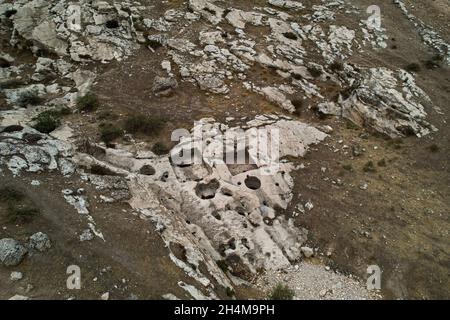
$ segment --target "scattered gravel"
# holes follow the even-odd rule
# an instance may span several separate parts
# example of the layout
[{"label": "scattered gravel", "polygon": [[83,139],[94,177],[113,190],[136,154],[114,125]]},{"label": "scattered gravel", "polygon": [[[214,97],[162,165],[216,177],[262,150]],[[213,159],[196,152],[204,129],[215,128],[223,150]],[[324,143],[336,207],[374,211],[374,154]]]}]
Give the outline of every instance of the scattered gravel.
[{"label": "scattered gravel", "polygon": [[282,283],[290,287],[295,293],[295,300],[315,300],[319,299],[330,300],[355,300],[378,299],[382,298],[377,293],[369,292],[361,282],[354,278],[337,273],[322,265],[317,265],[305,262],[302,262],[297,265],[286,270],[280,271],[266,272],[263,276],[258,279],[257,286],[269,295],[271,291],[278,283]]}]

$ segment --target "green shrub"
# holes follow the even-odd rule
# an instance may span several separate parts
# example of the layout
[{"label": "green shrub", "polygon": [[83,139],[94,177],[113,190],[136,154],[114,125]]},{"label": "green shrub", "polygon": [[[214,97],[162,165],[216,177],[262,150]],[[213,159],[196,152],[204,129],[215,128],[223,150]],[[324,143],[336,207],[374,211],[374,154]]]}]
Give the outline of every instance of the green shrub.
[{"label": "green shrub", "polygon": [[269,298],[272,300],[292,300],[294,296],[294,291],[287,286],[280,283],[272,290],[272,291]]},{"label": "green shrub", "polygon": [[125,120],[124,124],[124,128],[127,132],[135,134],[136,133],[141,133],[149,135],[155,135],[159,133],[163,128],[165,123],[162,118],[155,116],[151,116],[133,115],[135,116],[130,116]]},{"label": "green shrub", "polygon": [[123,130],[115,125],[111,123],[102,123],[100,126],[100,132],[101,140],[105,142],[105,143],[109,143],[123,135]]},{"label": "green shrub", "polygon": [[61,125],[61,121],[59,115],[58,115],[51,111],[46,111],[41,113],[34,119],[35,121],[33,128],[39,131],[40,132],[48,134],[49,133],[53,131]]},{"label": "green shrub", "polygon": [[89,92],[85,95],[77,98],[76,102],[77,106],[77,107],[80,111],[89,112],[93,111],[97,109],[99,105],[99,102],[97,96],[93,93]]}]

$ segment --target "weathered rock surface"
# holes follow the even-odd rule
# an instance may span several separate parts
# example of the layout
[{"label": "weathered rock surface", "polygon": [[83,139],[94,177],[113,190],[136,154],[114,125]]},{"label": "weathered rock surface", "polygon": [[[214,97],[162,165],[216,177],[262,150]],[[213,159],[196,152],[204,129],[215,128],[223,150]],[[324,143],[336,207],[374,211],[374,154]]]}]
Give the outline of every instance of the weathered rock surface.
[{"label": "weathered rock surface", "polygon": [[17,241],[13,239],[9,238],[5,238],[0,240],[0,262],[5,266],[16,266],[21,263],[27,253],[27,249]]},{"label": "weathered rock surface", "polygon": [[45,234],[41,232],[39,232],[32,235],[29,240],[28,246],[29,250],[42,252],[46,251],[52,247],[51,242],[48,236],[48,235]]}]

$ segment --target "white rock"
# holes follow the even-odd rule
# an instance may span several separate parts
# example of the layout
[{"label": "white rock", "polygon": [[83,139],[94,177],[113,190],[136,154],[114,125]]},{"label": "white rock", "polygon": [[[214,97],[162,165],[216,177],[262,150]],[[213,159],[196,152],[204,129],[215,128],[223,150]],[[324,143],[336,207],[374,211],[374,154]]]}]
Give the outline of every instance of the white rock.
[{"label": "white rock", "polygon": [[23,274],[21,272],[13,271],[10,276],[11,281],[18,281],[22,279],[23,278]]}]

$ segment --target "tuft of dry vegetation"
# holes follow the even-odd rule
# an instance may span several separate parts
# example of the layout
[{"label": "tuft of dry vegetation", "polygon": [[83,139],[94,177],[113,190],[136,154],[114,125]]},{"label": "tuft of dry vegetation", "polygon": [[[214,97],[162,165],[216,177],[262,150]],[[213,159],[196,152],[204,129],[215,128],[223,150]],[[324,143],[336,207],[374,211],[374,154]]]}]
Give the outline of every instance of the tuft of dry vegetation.
[{"label": "tuft of dry vegetation", "polygon": [[99,107],[99,102],[97,96],[93,93],[89,92],[85,95],[77,98],[76,103],[78,110],[85,112],[91,112],[95,110]]},{"label": "tuft of dry vegetation", "polygon": [[272,291],[269,297],[270,300],[291,300],[293,299],[295,294],[293,290],[291,289],[286,285],[279,283]]},{"label": "tuft of dry vegetation", "polygon": [[140,133],[148,135],[155,135],[159,134],[164,127],[165,123],[163,119],[157,116],[151,116],[133,115],[125,119],[124,125],[124,129],[129,133],[135,134]]}]

